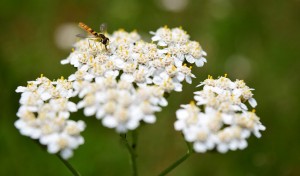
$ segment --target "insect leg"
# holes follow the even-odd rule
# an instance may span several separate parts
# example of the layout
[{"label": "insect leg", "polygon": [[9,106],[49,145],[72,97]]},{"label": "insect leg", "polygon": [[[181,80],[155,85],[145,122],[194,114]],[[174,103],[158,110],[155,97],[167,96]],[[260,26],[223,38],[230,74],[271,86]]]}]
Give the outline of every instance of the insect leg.
[{"label": "insect leg", "polygon": [[89,47],[91,47],[90,44],[90,39],[86,39],[88,40]]}]

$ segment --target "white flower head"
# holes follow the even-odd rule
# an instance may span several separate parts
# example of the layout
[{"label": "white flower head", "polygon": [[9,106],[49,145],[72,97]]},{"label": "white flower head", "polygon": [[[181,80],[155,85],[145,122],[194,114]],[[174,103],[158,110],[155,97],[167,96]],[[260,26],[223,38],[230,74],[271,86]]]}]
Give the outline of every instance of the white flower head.
[{"label": "white flower head", "polygon": [[83,100],[78,103],[78,108],[84,108],[84,115],[89,116],[96,115],[97,118],[101,120],[103,125],[109,128],[115,128],[117,132],[121,133],[125,133],[129,130],[133,130],[137,128],[142,120],[147,123],[154,123],[156,119],[154,113],[161,110],[160,106],[166,105],[166,101],[163,97],[163,93],[162,89],[157,89],[153,86],[148,86],[146,85],[137,89],[135,89],[131,82],[125,80],[121,80],[112,84],[104,84],[111,78],[99,78],[97,82],[89,84],[86,88],[87,89],[86,94],[83,94]]},{"label": "white flower head", "polygon": [[170,29],[166,26],[161,28],[160,28],[155,32],[149,32],[153,35],[152,40],[153,42],[157,42],[157,44],[161,49],[159,50],[161,55],[164,54],[168,54],[174,57],[176,62],[176,65],[180,64],[184,61],[188,63],[193,64],[195,63],[197,67],[202,67],[207,61],[205,57],[207,55],[198,42],[189,40],[189,35],[181,28],[176,28]]},{"label": "white flower head", "polygon": [[174,125],[175,129],[182,132],[186,141],[193,143],[194,150],[197,152],[204,152],[216,148],[219,152],[224,153],[231,150],[243,149],[247,147],[247,142],[246,140],[252,132],[256,137],[260,138],[261,134],[260,131],[264,131],[266,128],[261,123],[254,110],[248,111],[245,103],[247,100],[252,107],[253,107],[257,104],[251,91],[252,89],[246,86],[244,82],[240,80],[234,82],[226,77],[219,77],[217,80],[210,77],[199,85],[203,86],[203,90],[195,92],[195,98],[196,103],[192,102],[187,105],[182,105],[180,109],[176,111],[177,120]]},{"label": "white flower head", "polygon": [[85,128],[84,122],[80,121],[76,122],[70,119],[69,121],[70,113],[77,111],[76,104],[68,100],[74,95],[74,92],[72,83],[62,78],[52,82],[47,78],[42,76],[35,81],[30,81],[27,87],[18,87],[16,91],[22,93],[20,101],[21,106],[18,111],[17,115],[19,118],[15,123],[16,128],[18,128],[21,134],[39,140],[41,144],[46,145],[49,153],[59,153],[65,160],[71,157],[74,149],[75,149],[80,145],[84,143],[83,137],[79,135]]},{"label": "white flower head", "polygon": [[[106,50],[101,47],[102,43],[89,39],[84,39],[79,41],[75,44],[72,52],[69,57],[63,60],[61,64],[70,64],[77,68],[77,71],[69,77],[69,81],[75,81],[78,86],[82,81],[89,82],[93,82],[96,77],[106,77],[112,74],[118,76],[123,80],[129,81],[138,86],[149,85],[157,85],[157,78],[160,77],[162,72],[168,73],[169,80],[165,80],[164,82],[169,84],[170,86],[165,88],[166,92],[174,91],[181,91],[182,87],[181,82],[184,81],[191,83],[194,76],[189,68],[193,63],[197,66],[202,66],[207,60],[203,57],[206,55],[198,42],[190,41],[189,36],[182,28],[176,28],[170,29],[166,27],[160,28],[155,32],[151,33],[155,35],[152,38],[155,43],[144,42],[136,31],[131,32],[127,32],[123,30],[118,30],[111,35],[106,34],[110,41],[108,49]],[[189,63],[189,67],[185,65]]]},{"label": "white flower head", "polygon": [[[77,71],[69,77],[69,81],[72,81],[75,92],[81,99],[77,105],[77,108],[83,108],[86,116],[96,116],[96,118],[101,119],[103,125],[110,128],[114,128],[121,133],[137,128],[141,121],[149,123],[155,122],[155,118],[154,113],[161,110],[161,106],[166,106],[168,101],[163,97],[165,93],[169,93],[173,91],[182,91],[182,81],[190,83],[195,76],[192,72],[191,65],[195,63],[199,66],[197,59],[205,62],[202,57],[204,52],[198,42],[190,41],[189,36],[182,28],[175,28],[171,29],[164,27],[157,30],[152,38],[154,42],[150,43],[143,41],[136,31],[131,32],[127,32],[121,29],[115,32],[112,35],[106,34],[110,41],[108,50],[104,50],[94,41],[90,41],[86,39],[77,42],[74,49],[68,58],[62,61],[63,64],[70,64],[76,67]],[[122,89],[120,85],[126,85],[127,89]]]}]

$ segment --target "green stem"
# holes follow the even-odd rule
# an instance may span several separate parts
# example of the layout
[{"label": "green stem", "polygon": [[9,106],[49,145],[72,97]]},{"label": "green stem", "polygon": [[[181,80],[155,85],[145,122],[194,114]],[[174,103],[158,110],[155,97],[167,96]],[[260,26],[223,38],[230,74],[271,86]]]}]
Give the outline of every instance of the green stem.
[{"label": "green stem", "polygon": [[132,131],[132,146],[131,144],[133,151],[134,149],[135,154],[136,153],[137,143],[138,138],[138,134],[136,130]]},{"label": "green stem", "polygon": [[68,161],[63,159],[59,154],[56,154],[57,156],[69,170],[74,176],[81,176],[81,175]]},{"label": "green stem", "polygon": [[[64,164],[74,176],[81,176],[81,175],[68,161],[63,159],[59,154],[56,154],[56,155]],[[34,142],[38,145],[44,150],[46,150],[46,147],[44,145],[40,144],[38,140],[34,140]]]},{"label": "green stem", "polygon": [[131,161],[130,164],[131,162],[132,172],[132,176],[136,176],[138,175],[137,168],[136,158],[137,156],[135,151],[136,145],[136,139],[133,138],[133,142],[132,145],[130,145],[126,137],[126,134],[122,134],[120,135],[122,139],[122,140],[129,152]]},{"label": "green stem", "polygon": [[164,176],[174,169],[188,158],[189,158],[190,155],[194,153],[194,152],[189,143],[186,142],[188,149],[186,153],[186,154],[176,161],[163,171],[158,175],[160,176]]}]

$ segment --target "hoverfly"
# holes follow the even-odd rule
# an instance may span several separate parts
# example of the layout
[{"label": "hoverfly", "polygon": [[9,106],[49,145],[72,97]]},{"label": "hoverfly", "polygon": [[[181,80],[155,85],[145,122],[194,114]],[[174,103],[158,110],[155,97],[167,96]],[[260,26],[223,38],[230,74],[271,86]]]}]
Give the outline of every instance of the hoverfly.
[{"label": "hoverfly", "polygon": [[89,38],[93,39],[97,41],[99,41],[104,45],[106,50],[107,50],[107,46],[109,43],[109,38],[108,38],[103,34],[106,30],[107,29],[107,25],[104,23],[100,25],[100,32],[97,32],[95,31],[91,28],[85,24],[81,22],[78,23],[79,27],[80,27],[90,34],[94,36],[88,37],[84,36],[84,34],[78,34],[75,36],[83,38]]}]

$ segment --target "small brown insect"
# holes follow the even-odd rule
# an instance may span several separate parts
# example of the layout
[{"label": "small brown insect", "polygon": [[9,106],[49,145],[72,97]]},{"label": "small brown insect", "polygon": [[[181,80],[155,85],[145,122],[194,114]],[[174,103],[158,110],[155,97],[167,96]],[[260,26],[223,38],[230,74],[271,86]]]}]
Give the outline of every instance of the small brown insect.
[{"label": "small brown insect", "polygon": [[90,37],[85,37],[85,36],[81,34],[75,35],[78,37],[85,38],[89,38],[99,41],[105,46],[105,47],[107,51],[107,46],[109,43],[109,38],[108,38],[103,34],[106,30],[107,27],[105,23],[101,24],[100,27],[100,32],[97,32],[95,31],[91,28],[85,24],[81,22],[79,22],[79,27],[80,27],[86,31],[90,34],[94,36]]}]

